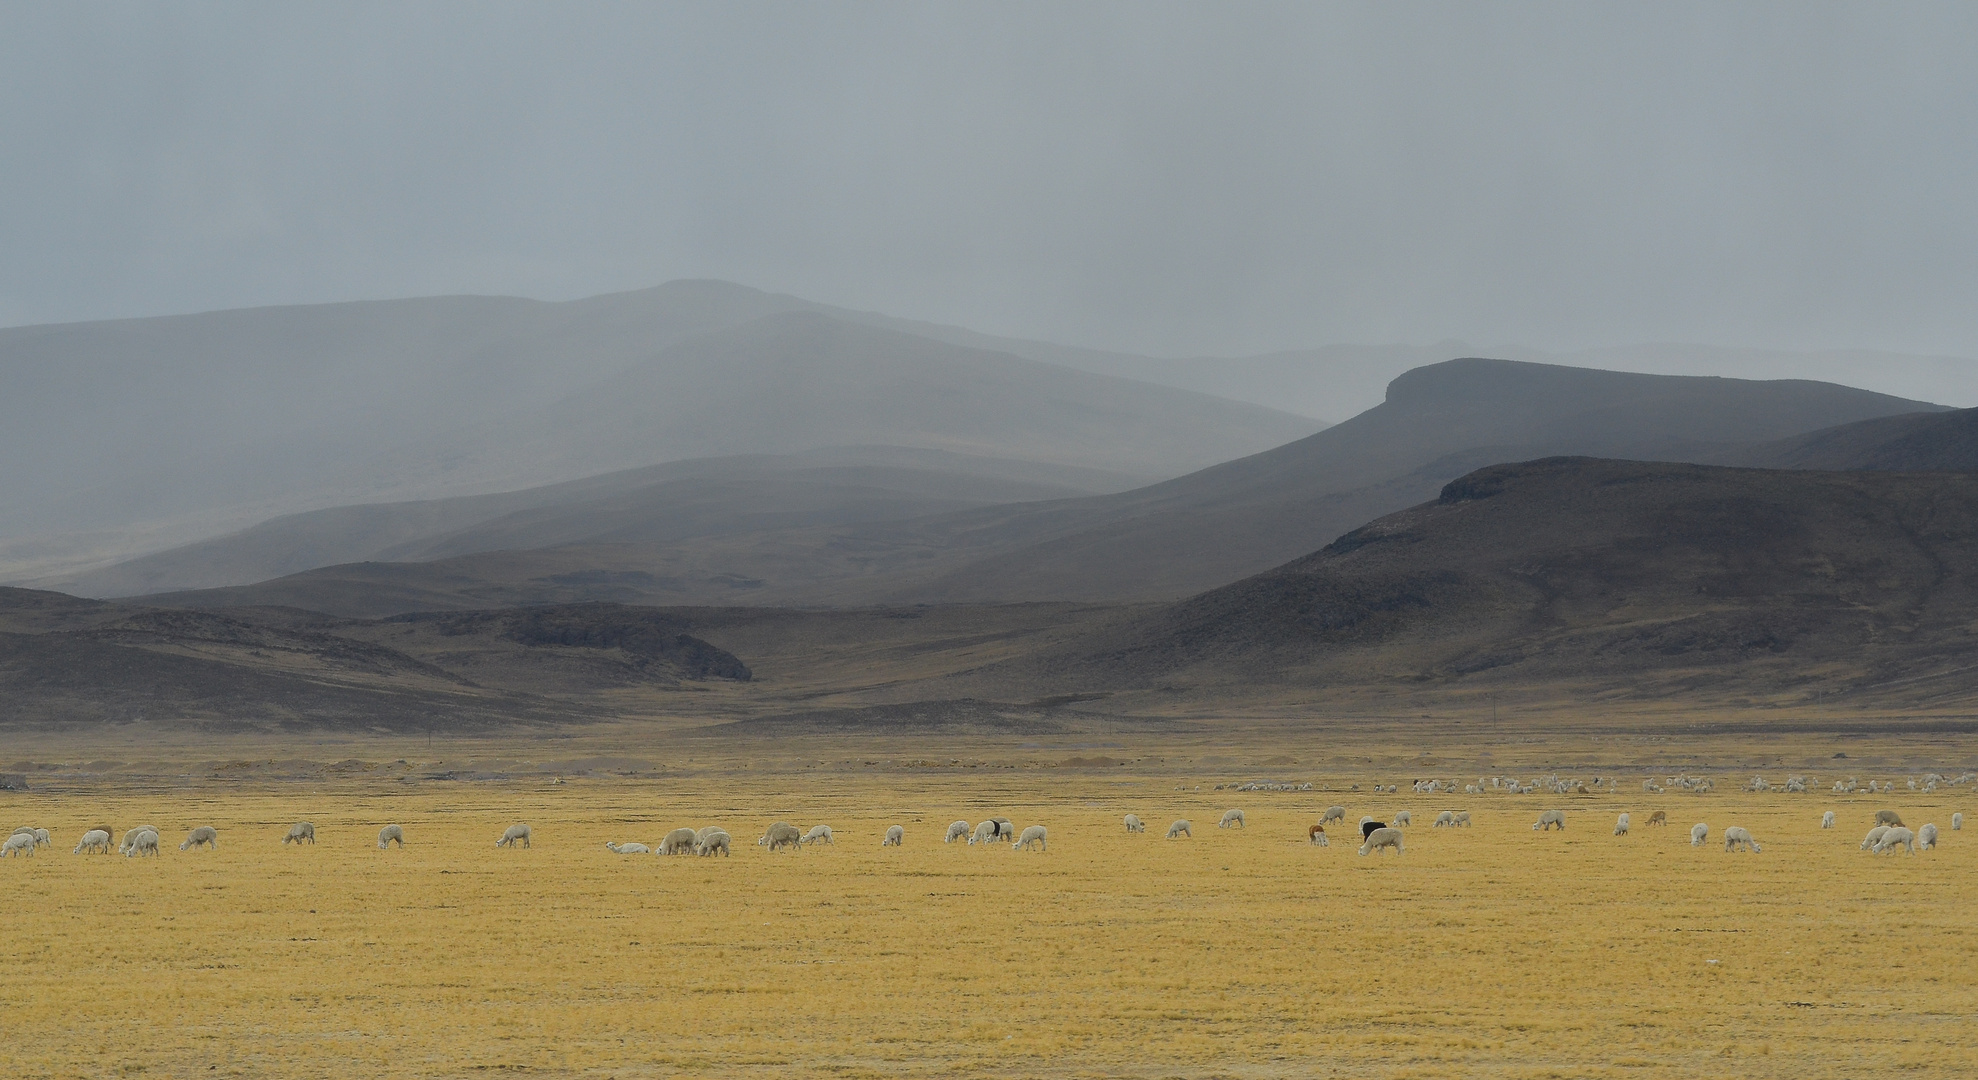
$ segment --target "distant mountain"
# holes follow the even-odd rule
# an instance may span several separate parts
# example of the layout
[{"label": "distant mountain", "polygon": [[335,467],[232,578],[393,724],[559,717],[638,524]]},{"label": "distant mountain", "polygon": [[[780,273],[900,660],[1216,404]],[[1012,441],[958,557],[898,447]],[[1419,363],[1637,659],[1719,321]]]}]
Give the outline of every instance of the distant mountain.
[{"label": "distant mountain", "polygon": [[1826,383],[1644,375],[1469,357],[1419,368],[1393,380],[1384,404],[1297,442],[1131,492],[1082,500],[1075,508],[1037,508],[997,522],[998,534],[1016,541],[914,591],[919,600],[1114,599],[1171,598],[1246,576],[1296,557],[1373,518],[1431,497],[1447,481],[1483,465],[1564,454],[1667,461],[1718,461],[1755,444],[1870,418],[1945,408]]},{"label": "distant mountain", "polygon": [[[762,532],[901,520],[967,508],[1083,495],[1135,486],[1127,474],[907,448],[847,447],[796,455],[694,459],[524,490],[454,499],[355,505],[280,517],[229,535],[160,552],[104,569],[35,583],[84,596],[125,596],[250,584],[335,564],[435,560],[476,553],[592,545],[655,545],[734,538]],[[685,588],[671,580],[591,568],[545,586],[559,591],[574,582],[584,585],[582,598],[623,598],[627,581]],[[730,573],[726,582],[750,580]]]},{"label": "distant mountain", "polygon": [[1729,463],[1776,468],[1842,470],[1914,471],[1978,471],[1978,408],[1951,412],[1935,412],[1890,416],[1822,430],[1729,454]]},{"label": "distant mountain", "polygon": [[1978,691],[1978,671],[1970,662],[1970,628],[1978,603],[1978,474],[1882,474],[1758,470],[1556,457],[1483,469],[1448,483],[1434,500],[1376,520],[1284,566],[1151,612],[1017,667],[1055,670],[1064,688],[1094,690],[1181,684],[1205,687],[1357,685],[1487,689],[1494,685],[1551,685],[1616,701],[1699,694],[1771,703],[1965,700]]},{"label": "distant mountain", "polygon": [[1482,465],[1566,453],[1666,460],[1719,461],[1786,436],[1873,417],[1932,410],[1938,407],[1823,383],[1636,375],[1470,358],[1421,368],[1395,381],[1384,405],[1308,438],[1171,481],[1110,495],[1008,504],[922,516],[619,543],[563,532],[560,546],[467,549],[429,563],[330,567],[249,587],[156,598],[156,602],[202,606],[284,604],[354,615],[596,599],[635,603],[869,604],[873,603],[1170,600],[1240,579],[1310,552],[1364,522],[1434,496],[1444,483]]},{"label": "distant mountain", "polygon": [[800,452],[838,444],[900,445],[1127,472],[1144,479],[1172,476],[1299,437],[1321,426],[1308,418],[904,332],[883,315],[847,312],[721,282],[689,282],[565,303],[467,297],[279,308],[0,330],[0,581],[72,574],[291,513],[342,505],[488,494],[698,456]]}]

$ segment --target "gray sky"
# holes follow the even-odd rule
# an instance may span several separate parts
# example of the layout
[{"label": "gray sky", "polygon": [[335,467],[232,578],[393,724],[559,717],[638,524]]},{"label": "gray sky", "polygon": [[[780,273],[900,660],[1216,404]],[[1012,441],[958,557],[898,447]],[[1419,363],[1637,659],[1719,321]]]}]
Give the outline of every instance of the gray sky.
[{"label": "gray sky", "polygon": [[17,324],[299,302],[485,291],[557,299],[703,276],[1000,333],[1164,354],[1261,352],[1341,341],[1491,341],[1554,349],[1671,340],[1798,349],[1852,347],[1978,356],[1978,5],[1671,4],[752,4],[748,5],[50,4],[2,1],[0,30],[0,323]]}]

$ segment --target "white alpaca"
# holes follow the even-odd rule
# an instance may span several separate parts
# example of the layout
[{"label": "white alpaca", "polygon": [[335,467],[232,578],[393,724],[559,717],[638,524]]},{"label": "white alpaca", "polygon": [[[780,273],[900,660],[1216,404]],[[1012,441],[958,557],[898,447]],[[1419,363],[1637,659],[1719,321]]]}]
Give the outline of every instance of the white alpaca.
[{"label": "white alpaca", "polygon": [[1179,819],[1172,823],[1166,834],[1166,838],[1171,839],[1181,836],[1187,836],[1192,838],[1192,825],[1187,819]]},{"label": "white alpaca", "polygon": [[1836,815],[1834,811],[1828,811],[1823,814],[1820,827],[1823,829],[1831,829],[1835,827],[1836,821]]},{"label": "white alpaca", "polygon": [[990,819],[978,824],[967,842],[971,845],[978,844],[986,844],[992,841],[998,836],[1000,827],[996,820]]},{"label": "white alpaca", "polygon": [[522,848],[532,848],[532,829],[526,824],[518,823],[507,828],[495,846],[500,847],[513,847],[519,844]]},{"label": "white alpaca", "polygon": [[827,825],[817,825],[806,832],[802,838],[802,843],[809,845],[820,843],[835,845],[832,829]]},{"label": "white alpaca", "polygon": [[1697,823],[1691,829],[1691,843],[1693,847],[1702,846],[1707,840],[1709,829],[1707,823]]},{"label": "white alpaca", "polygon": [[[970,824],[966,821],[957,820],[949,825],[943,843],[951,843],[957,839],[967,839],[970,832]],[[1129,815],[1129,821],[1138,820]]]},{"label": "white alpaca", "polygon": [[159,852],[159,834],[154,830],[146,828],[140,831],[134,839],[130,850],[126,853],[128,857],[136,857],[144,855],[158,856]]},{"label": "white alpaca", "polygon": [[1358,853],[1363,857],[1375,851],[1391,848],[1397,854],[1404,853],[1403,838],[1404,834],[1399,828],[1383,827],[1372,831],[1366,838]]},{"label": "white alpaca", "polygon": [[1871,851],[1878,854],[1893,851],[1898,848],[1906,848],[1912,855],[1916,850],[1916,837],[1912,831],[1904,827],[1889,827]]},{"label": "white alpaca", "polygon": [[1453,811],[1443,811],[1437,815],[1432,824],[1432,828],[1452,827],[1455,822]]},{"label": "white alpaca", "polygon": [[1939,829],[1934,823],[1926,823],[1917,831],[1916,846],[1922,850],[1930,850],[1936,846]]},{"label": "white alpaca", "polygon": [[23,856],[33,857],[37,845],[35,838],[32,833],[17,833],[8,837],[0,847],[0,857]]},{"label": "white alpaca", "polygon": [[126,831],[119,843],[116,854],[123,855],[128,855],[138,836],[145,831],[157,832],[156,827],[144,825],[140,825]]},{"label": "white alpaca", "polygon": [[1725,847],[1726,852],[1736,851],[1742,848],[1755,853],[1762,850],[1746,828],[1733,826],[1724,829]]},{"label": "white alpaca", "polygon": [[722,856],[727,857],[731,855],[731,838],[727,832],[718,828],[704,830],[696,846],[697,855],[705,857],[719,851]]},{"label": "white alpaca", "polygon": [[1412,825],[1412,819],[1411,812],[1406,810],[1395,813],[1393,823],[1397,827],[1404,827]]},{"label": "white alpaca", "polygon": [[[779,822],[772,825],[758,842],[759,846],[765,846],[772,852],[786,847],[798,851],[802,841],[802,834],[794,825]],[[676,854],[693,850],[697,837],[692,830],[680,829],[670,833],[662,847],[662,854]]]},{"label": "white alpaca", "polygon": [[1869,831],[1860,845],[1861,850],[1872,850],[1879,844],[1883,837],[1893,826],[1879,825]]},{"label": "white alpaca", "polygon": [[1026,850],[1034,841],[1039,851],[1047,850],[1047,831],[1045,827],[1040,825],[1033,825],[1024,829],[1019,838],[1011,844],[1015,850]]},{"label": "white alpaca", "polygon": [[395,842],[402,848],[404,844],[403,830],[399,825],[389,824],[381,829],[378,835],[378,846],[380,850],[387,849],[391,843]]},{"label": "white alpaca", "polygon": [[1620,837],[1628,834],[1630,826],[1630,815],[1624,811],[1618,817],[1613,834]]},{"label": "white alpaca", "polygon": [[1464,827],[1469,827],[1472,825],[1471,812],[1467,811],[1455,812],[1452,822],[1453,826]]},{"label": "white alpaca", "polygon": [[1230,809],[1224,814],[1218,824],[1218,828],[1246,827],[1243,811],[1239,809]]},{"label": "white alpaca", "polygon": [[1346,811],[1344,806],[1335,805],[1328,808],[1321,820],[1321,824],[1326,824],[1336,821],[1344,822]]},{"label": "white alpaca", "polygon": [[308,822],[299,822],[291,825],[283,840],[284,844],[294,843],[299,845],[305,842],[313,845],[315,841],[315,830],[313,824]]},{"label": "white alpaca", "polygon": [[1124,818],[1125,830],[1129,833],[1144,833],[1145,827],[1141,820],[1135,814],[1127,814]]},{"label": "white alpaca", "polygon": [[1952,815],[1951,822],[1951,827],[1952,831],[1961,831],[1963,814],[1961,812],[1957,812]]},{"label": "white alpaca", "polygon": [[180,846],[180,850],[184,851],[190,848],[203,845],[211,849],[217,849],[217,831],[209,826],[202,826],[192,830]]},{"label": "white alpaca", "polygon": [[14,830],[14,835],[27,835],[31,837],[36,847],[51,845],[51,835],[48,829],[24,826]]},{"label": "white alpaca", "polygon": [[1562,811],[1555,810],[1543,811],[1538,821],[1532,827],[1534,831],[1548,831],[1555,827],[1562,830],[1565,826],[1565,819]]},{"label": "white alpaca", "polygon": [[903,826],[895,825],[889,827],[882,842],[882,847],[890,846],[899,847],[903,845],[904,831]]},{"label": "white alpaca", "polygon": [[622,844],[606,841],[603,846],[615,853],[620,854],[650,854],[650,847],[641,843],[628,843]]},{"label": "white alpaca", "polygon": [[108,831],[100,829],[94,829],[84,833],[73,854],[79,854],[86,851],[98,852],[108,854],[111,849],[111,837]]}]

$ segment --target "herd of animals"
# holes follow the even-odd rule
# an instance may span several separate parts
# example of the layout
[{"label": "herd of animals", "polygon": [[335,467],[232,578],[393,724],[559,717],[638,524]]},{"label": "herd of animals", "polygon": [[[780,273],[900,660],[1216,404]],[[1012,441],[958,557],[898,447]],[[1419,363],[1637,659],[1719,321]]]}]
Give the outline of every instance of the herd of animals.
[{"label": "herd of animals", "polygon": [[[607,841],[604,846],[618,855],[732,855],[732,836],[719,826],[674,829],[655,846]],[[1047,827],[1035,824],[1018,831],[1008,818],[994,817],[973,825],[961,819],[949,824],[943,842],[964,841],[969,845],[1009,842],[1015,850],[1047,851]],[[1894,810],[1877,811],[1874,826],[1860,846],[1875,853],[1928,850],[1938,845],[1939,826],[1928,822],[1912,832]],[[1404,853],[1404,830],[1413,824],[1410,811],[1399,811],[1388,822],[1365,816],[1360,820],[1361,856],[1390,851]],[[779,820],[755,842],[772,852],[835,843],[833,828],[819,824],[805,831]],[[0,846],[0,857],[29,856],[53,842],[50,830],[23,825]],[[160,831],[154,826],[138,826],[126,831],[114,850],[128,857],[159,855]],[[73,853],[110,853],[113,832],[107,825],[85,831]],[[1325,826],[1337,822],[1343,827],[1347,811],[1343,805],[1332,805],[1307,832],[1310,844],[1330,846]],[[1722,832],[1726,852],[1763,850],[1748,829],[1731,825]],[[178,849],[218,848],[218,832],[208,825],[192,829]],[[496,847],[532,847],[532,829],[520,822],[505,829]],[[282,844],[315,844],[315,826],[309,822],[296,822],[283,835]],[[1567,817],[1562,810],[1545,810],[1531,827],[1535,831],[1565,830]],[[1431,827],[1470,827],[1470,811],[1439,812]],[[377,847],[405,846],[403,827],[389,823],[378,832]],[[1233,808],[1222,815],[1217,828],[1246,828],[1244,811]],[[899,847],[905,843],[905,826],[891,825],[885,832],[881,847]],[[1167,830],[1167,839],[1192,838],[1192,821],[1178,818]],[[1701,846],[1708,840],[1709,824],[1699,822],[1690,829],[1691,846]],[[1145,825],[1136,814],[1125,814],[1124,827],[1129,834],[1145,833]],[[1631,831],[1631,814],[1620,813],[1612,833],[1622,837]],[[1667,826],[1667,812],[1657,810],[1646,820],[1646,826]],[[1836,827],[1835,811],[1823,813],[1821,829]],[[1951,814],[1950,830],[1962,830],[1962,812]]]}]

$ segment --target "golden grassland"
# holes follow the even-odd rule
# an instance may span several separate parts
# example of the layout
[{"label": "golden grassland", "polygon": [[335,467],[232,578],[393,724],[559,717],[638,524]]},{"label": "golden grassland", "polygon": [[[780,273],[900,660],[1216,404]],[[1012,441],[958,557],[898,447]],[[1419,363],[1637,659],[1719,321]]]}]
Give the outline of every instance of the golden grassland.
[{"label": "golden grassland", "polygon": [[[1949,1075],[1978,1064],[1978,828],[1949,832],[1951,812],[1978,809],[1974,787],[1884,796],[1739,794],[1728,770],[1712,795],[1639,794],[1640,770],[1616,796],[1436,796],[1402,793],[1216,791],[1200,745],[1158,767],[874,770],[819,763],[828,748],[807,768],[709,767],[656,776],[442,783],[379,770],[293,781],[222,779],[223,769],[90,780],[0,797],[6,815],[55,829],[55,848],[0,864],[10,910],[0,988],[9,1022],[0,1067],[7,1076],[453,1077],[509,1071],[548,1076],[1778,1076]],[[1413,810],[1405,855],[1362,858],[1344,835],[1323,850],[1305,842],[1306,829],[1332,801],[1358,817]],[[723,824],[737,839],[732,858],[616,856],[602,846],[705,824]],[[947,822],[997,815],[1050,828],[1048,853],[940,843]],[[1856,848],[1880,807],[1945,829],[1937,851],[1878,858]],[[159,825],[166,849],[156,860],[68,854],[86,827]],[[752,842],[774,820],[834,826],[835,846],[771,855]],[[1720,833],[1729,824],[1750,828],[1763,853],[1725,854]],[[534,848],[499,851],[492,842],[515,820],[534,826]],[[187,829],[217,827],[219,850],[178,852]],[[302,818],[317,824],[316,846],[283,846],[285,826]],[[1428,828],[1443,808],[1472,809],[1473,829]],[[380,852],[374,837],[387,821],[403,825],[409,846]],[[1566,809],[1565,833],[1532,832],[1539,810]],[[1229,806],[1246,810],[1248,828],[1217,830],[1214,821]],[[1342,769],[1320,779],[1338,790],[1374,777]],[[1194,820],[1192,840],[1162,839],[1175,817]],[[884,828],[905,825],[906,847],[881,849]],[[1687,827],[1708,821],[1712,843],[1692,849]],[[1610,835],[1618,811],[1634,813],[1632,835]],[[1123,832],[1125,812],[1147,820],[1145,836]],[[1579,748],[1526,748],[1530,762]],[[1669,828],[1644,825],[1654,809],[1668,810]]]}]

